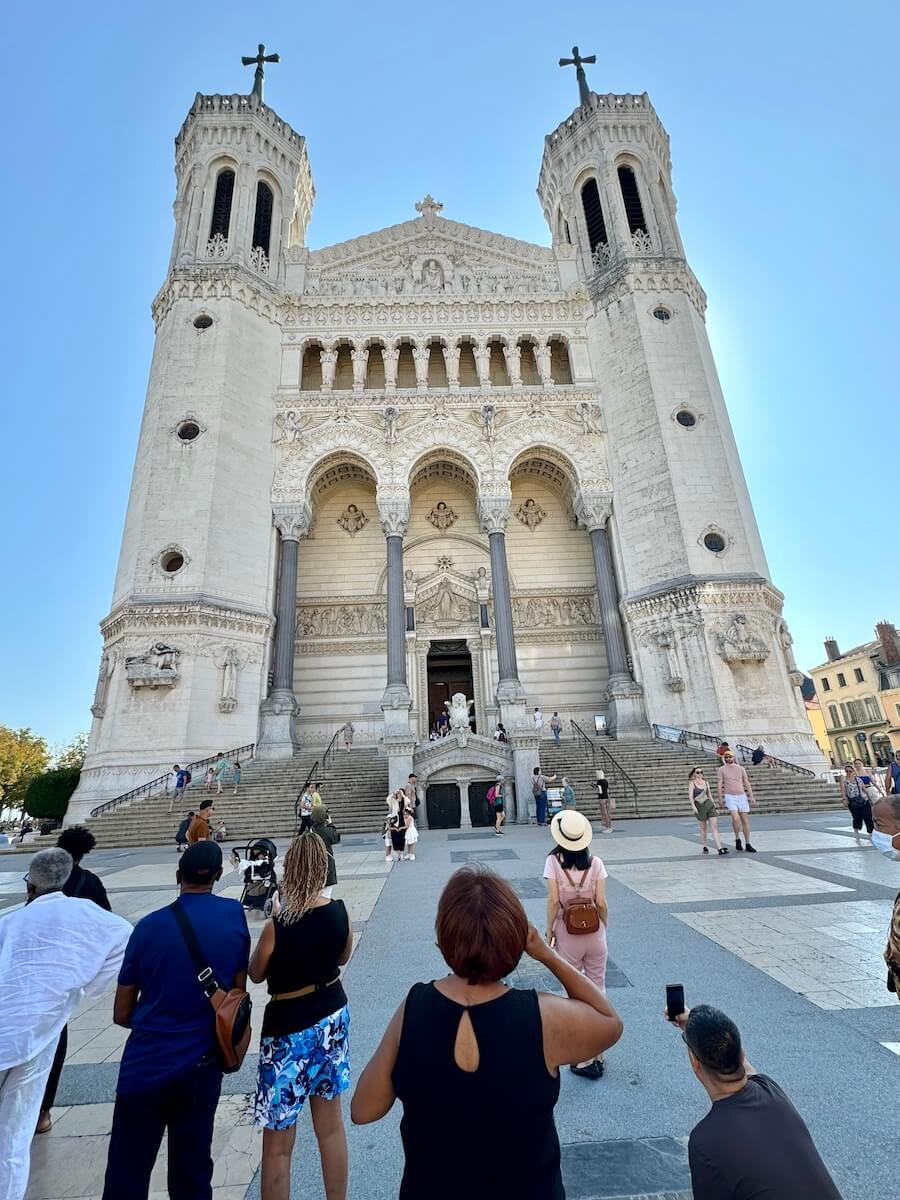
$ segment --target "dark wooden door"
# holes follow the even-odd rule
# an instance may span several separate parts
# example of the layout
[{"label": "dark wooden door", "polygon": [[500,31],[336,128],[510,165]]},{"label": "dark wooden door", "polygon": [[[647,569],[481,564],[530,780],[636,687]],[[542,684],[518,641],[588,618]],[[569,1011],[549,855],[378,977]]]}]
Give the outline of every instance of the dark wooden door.
[{"label": "dark wooden door", "polygon": [[487,803],[487,792],[493,785],[493,781],[472,781],[469,786],[469,804],[472,827],[482,827],[493,826],[494,820],[494,814]]},{"label": "dark wooden door", "polygon": [[458,785],[452,783],[429,784],[426,788],[426,807],[429,829],[455,829],[460,827],[460,798]]}]

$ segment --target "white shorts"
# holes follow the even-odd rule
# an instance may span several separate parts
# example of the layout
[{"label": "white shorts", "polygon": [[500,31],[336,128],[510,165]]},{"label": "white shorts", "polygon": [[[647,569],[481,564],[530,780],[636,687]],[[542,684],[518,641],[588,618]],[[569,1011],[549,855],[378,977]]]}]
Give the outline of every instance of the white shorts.
[{"label": "white shorts", "polygon": [[731,812],[749,812],[749,802],[746,794],[732,795],[726,794],[724,798],[726,808]]}]

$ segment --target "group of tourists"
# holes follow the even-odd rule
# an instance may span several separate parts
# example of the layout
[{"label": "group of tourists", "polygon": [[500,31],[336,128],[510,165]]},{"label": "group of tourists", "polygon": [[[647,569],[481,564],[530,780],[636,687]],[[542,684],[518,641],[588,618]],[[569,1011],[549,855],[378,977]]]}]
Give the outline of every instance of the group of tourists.
[{"label": "group of tourists", "polygon": [[[230,771],[234,796],[238,795],[242,772],[241,763],[237,758],[230,762],[223,752],[218,752],[215,763],[210,763],[205,774],[205,792],[210,793],[215,788],[215,795],[221,795]],[[186,790],[193,780],[192,772],[188,766],[183,767],[176,763],[173,767],[174,785],[169,801],[167,812],[171,814],[178,803],[182,801]]]},{"label": "group of tourists", "polygon": [[409,774],[406,788],[397,788],[386,797],[387,812],[384,825],[385,856],[387,861],[416,861],[416,848],[419,838],[416,822],[416,809],[421,805],[417,792],[417,775]]}]

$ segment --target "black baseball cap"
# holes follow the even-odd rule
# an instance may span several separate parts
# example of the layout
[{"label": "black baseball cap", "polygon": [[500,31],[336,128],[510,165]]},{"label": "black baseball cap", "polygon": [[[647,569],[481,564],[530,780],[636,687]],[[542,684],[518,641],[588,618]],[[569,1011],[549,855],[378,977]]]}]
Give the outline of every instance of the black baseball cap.
[{"label": "black baseball cap", "polygon": [[215,841],[203,840],[191,845],[183,854],[179,863],[180,881],[193,885],[211,884],[222,867],[223,861],[221,849]]}]

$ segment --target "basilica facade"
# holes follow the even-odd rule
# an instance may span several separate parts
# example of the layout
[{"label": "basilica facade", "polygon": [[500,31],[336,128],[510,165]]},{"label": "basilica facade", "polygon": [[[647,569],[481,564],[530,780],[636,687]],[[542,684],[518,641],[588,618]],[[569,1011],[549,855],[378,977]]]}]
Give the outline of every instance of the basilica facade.
[{"label": "basilica facade", "polygon": [[[176,140],[175,235],[167,277],[153,304],[156,342],[112,607],[101,623],[103,642],[88,757],[70,812],[75,818],[178,763],[253,742],[264,760],[327,744],[338,727],[352,720],[356,741],[381,747],[398,783],[415,767],[427,779],[464,766],[508,774],[522,791],[539,756],[533,707],[620,738],[650,738],[652,723],[764,743],[769,751],[809,767],[823,765],[807,723],[780,594],[771,581],[707,338],[704,292],[687,263],[676,221],[668,137],[646,95],[598,95],[583,88],[580,106],[545,138],[537,192],[549,229],[548,246],[456,223],[429,194],[410,207],[410,220],[319,250],[305,244],[315,194],[305,140],[264,103],[260,86],[250,95],[198,95]],[[471,718],[440,744],[428,737],[454,695],[463,695]],[[500,721],[510,741],[491,740]]]}]

